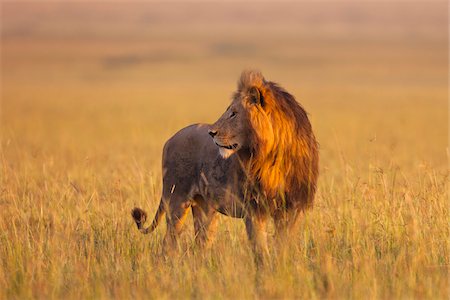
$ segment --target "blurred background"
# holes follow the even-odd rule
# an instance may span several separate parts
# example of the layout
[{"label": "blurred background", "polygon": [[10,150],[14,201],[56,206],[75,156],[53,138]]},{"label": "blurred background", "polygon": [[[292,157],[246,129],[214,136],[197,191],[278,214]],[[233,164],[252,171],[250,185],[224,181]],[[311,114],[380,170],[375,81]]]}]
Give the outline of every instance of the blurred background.
[{"label": "blurred background", "polygon": [[[435,157],[444,157],[447,137],[447,2],[354,2],[342,1],[312,2],[234,2],[228,3],[206,2],[70,2],[3,2],[2,8],[2,127],[5,138],[12,134],[38,152],[57,144],[70,153],[72,143],[87,155],[120,155],[109,148],[156,147],[157,160],[164,140],[181,127],[194,122],[213,122],[226,107],[241,71],[245,68],[260,69],[267,79],[278,82],[296,96],[310,114],[324,152],[336,147],[335,142],[342,139],[341,147],[372,147],[374,141],[389,145],[389,155],[399,162],[412,163],[411,159],[435,162]],[[397,135],[387,137],[379,130]],[[396,158],[396,148],[402,150]],[[403,152],[408,152],[412,155],[405,157]],[[426,125],[432,122],[432,130]]]}]

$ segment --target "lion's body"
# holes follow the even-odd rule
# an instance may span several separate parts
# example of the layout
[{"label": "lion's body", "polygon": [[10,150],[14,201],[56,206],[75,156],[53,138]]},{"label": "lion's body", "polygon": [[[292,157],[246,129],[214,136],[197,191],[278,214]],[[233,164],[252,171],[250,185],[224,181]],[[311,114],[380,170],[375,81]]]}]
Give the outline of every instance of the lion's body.
[{"label": "lion's body", "polygon": [[189,201],[191,205],[196,205],[200,198],[207,201],[207,204],[217,211],[229,216],[238,217],[244,217],[243,196],[242,185],[239,183],[245,180],[244,174],[241,169],[237,156],[232,156],[225,160],[220,154],[217,147],[212,141],[208,133],[210,125],[204,124],[195,124],[187,127],[181,130],[168,140],[164,147],[163,156],[163,193],[162,197],[165,199],[175,199],[179,197],[184,201]]},{"label": "lion's body", "polygon": [[231,105],[217,122],[211,125],[203,124],[192,125],[181,130],[168,140],[164,147],[163,156],[163,188],[161,202],[152,225],[148,228],[141,227],[147,215],[140,209],[133,210],[133,216],[140,230],[145,233],[151,232],[157,225],[163,214],[168,212],[166,242],[174,241],[181,229],[189,208],[192,208],[196,238],[203,243],[207,242],[214,231],[217,212],[234,217],[244,218],[248,234],[253,243],[257,253],[267,252],[265,227],[267,218],[273,217],[277,230],[285,233],[294,227],[300,211],[310,206],[313,202],[318,174],[318,147],[306,113],[290,94],[274,83],[266,81],[259,72],[243,72]]}]

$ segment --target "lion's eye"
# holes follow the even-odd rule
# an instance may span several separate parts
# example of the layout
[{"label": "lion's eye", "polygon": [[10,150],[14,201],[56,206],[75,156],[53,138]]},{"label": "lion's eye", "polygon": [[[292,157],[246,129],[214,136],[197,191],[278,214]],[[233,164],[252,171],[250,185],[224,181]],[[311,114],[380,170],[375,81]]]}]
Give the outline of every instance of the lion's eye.
[{"label": "lion's eye", "polygon": [[235,117],[237,113],[236,112],[232,112],[230,116],[230,118],[234,118]]}]

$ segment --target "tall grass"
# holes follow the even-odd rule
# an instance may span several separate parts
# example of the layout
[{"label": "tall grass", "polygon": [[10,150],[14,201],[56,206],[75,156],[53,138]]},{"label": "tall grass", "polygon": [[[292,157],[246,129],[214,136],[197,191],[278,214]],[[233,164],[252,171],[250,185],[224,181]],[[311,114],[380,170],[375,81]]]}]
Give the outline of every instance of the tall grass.
[{"label": "tall grass", "polygon": [[[352,144],[363,130],[345,124],[329,137],[320,133],[329,125],[329,120],[316,125],[322,147],[321,174],[315,208],[303,215],[300,234],[292,237],[286,254],[273,249],[271,267],[262,274],[261,286],[255,287],[255,269],[242,221],[222,217],[215,243],[208,253],[198,253],[193,245],[192,221],[187,222],[181,254],[168,258],[161,254],[161,240],[165,230],[163,225],[153,235],[143,236],[136,230],[129,214],[131,208],[137,204],[152,213],[156,210],[161,188],[160,153],[165,134],[164,125],[145,124],[143,119],[117,130],[101,129],[101,123],[114,122],[123,115],[119,109],[75,126],[63,116],[41,121],[47,129],[40,129],[34,119],[22,120],[23,129],[5,125],[2,146],[0,245],[0,298],[76,298],[145,297],[164,298],[252,298],[256,291],[265,297],[353,298],[446,298],[448,294],[449,239],[447,189],[448,178],[444,153],[421,162],[411,155],[414,148],[391,150],[389,144],[371,139]],[[379,127],[376,134],[401,143],[402,136],[389,128]],[[398,111],[384,112],[386,122],[392,121],[399,115]],[[440,140],[423,150],[433,154]],[[12,122],[12,111],[22,108],[22,104],[10,104]],[[411,163],[400,165],[395,161],[397,156]],[[343,139],[346,130],[353,130],[354,134]],[[321,112],[317,109],[314,120],[320,118]],[[409,132],[406,124],[401,132]],[[180,126],[173,125],[168,132]]]}]

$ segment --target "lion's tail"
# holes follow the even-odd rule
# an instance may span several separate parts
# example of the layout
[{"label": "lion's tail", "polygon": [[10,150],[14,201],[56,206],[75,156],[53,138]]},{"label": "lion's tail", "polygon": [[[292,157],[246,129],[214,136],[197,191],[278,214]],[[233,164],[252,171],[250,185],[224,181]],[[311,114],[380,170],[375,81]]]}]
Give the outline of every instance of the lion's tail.
[{"label": "lion's tail", "polygon": [[147,217],[147,213],[143,210],[139,208],[135,207],[131,212],[131,214],[136,224],[138,229],[141,233],[146,234],[153,232],[156,228],[160,222],[165,213],[164,204],[163,206],[163,201],[161,201],[159,206],[152,223],[149,227],[145,228],[143,226],[146,221]]}]

